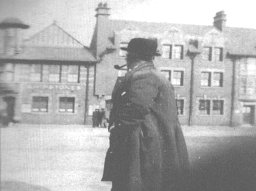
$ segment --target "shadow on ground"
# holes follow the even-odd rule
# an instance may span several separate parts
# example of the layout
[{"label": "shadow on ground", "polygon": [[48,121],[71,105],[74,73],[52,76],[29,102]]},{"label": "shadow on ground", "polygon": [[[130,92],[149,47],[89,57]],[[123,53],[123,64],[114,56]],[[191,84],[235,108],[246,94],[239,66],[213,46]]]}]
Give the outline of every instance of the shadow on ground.
[{"label": "shadow on ground", "polygon": [[256,146],[255,137],[249,138],[241,138],[232,138],[228,144],[218,144],[215,150],[210,150],[203,160],[198,160],[194,165],[192,169],[192,175],[190,179],[191,182],[189,191],[249,191],[256,190]]},{"label": "shadow on ground", "polygon": [[24,182],[12,181],[1,181],[1,188],[0,190],[3,191],[50,191],[50,190],[44,187],[36,185],[29,184]]}]

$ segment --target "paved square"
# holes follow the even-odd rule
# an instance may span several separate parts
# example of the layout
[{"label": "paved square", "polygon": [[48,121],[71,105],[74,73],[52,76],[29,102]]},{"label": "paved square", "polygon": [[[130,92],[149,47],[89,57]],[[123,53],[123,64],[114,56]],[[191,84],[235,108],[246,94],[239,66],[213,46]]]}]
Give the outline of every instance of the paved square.
[{"label": "paved square", "polygon": [[[52,125],[19,125],[1,129],[1,191],[13,191],[15,190],[24,191],[101,191],[110,190],[111,183],[101,182],[102,170],[106,151],[108,147],[108,134],[107,129],[103,129],[72,125],[68,126]],[[254,161],[256,161],[256,127],[247,127],[235,129],[228,127],[183,127],[189,151],[191,164],[196,173],[201,172],[192,176],[202,179],[202,174],[210,170],[214,174],[208,173],[208,177],[217,176],[224,173],[232,173],[237,168],[241,170],[234,172],[239,173],[246,172],[240,176],[246,175],[255,176],[256,181],[256,171],[252,171],[256,166]],[[204,185],[202,182],[195,180],[196,184]],[[212,179],[208,178],[204,183]],[[214,168],[219,169],[218,171],[213,170]]]}]

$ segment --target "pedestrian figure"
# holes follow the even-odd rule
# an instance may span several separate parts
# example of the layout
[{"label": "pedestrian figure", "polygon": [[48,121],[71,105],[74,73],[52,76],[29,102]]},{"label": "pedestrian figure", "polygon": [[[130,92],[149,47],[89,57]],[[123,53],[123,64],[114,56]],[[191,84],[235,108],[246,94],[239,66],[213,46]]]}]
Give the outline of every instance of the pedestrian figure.
[{"label": "pedestrian figure", "polygon": [[127,53],[127,66],[130,70],[124,77],[118,79],[112,94],[113,107],[111,111],[109,122],[110,126],[110,146],[107,152],[102,181],[112,181],[112,191],[172,191],[183,190],[185,183],[185,178],[188,172],[189,163],[187,149],[178,118],[173,86],[155,69],[153,62],[154,55],[157,55],[157,41],[151,39],[135,38],[130,41],[127,48],[123,48]]},{"label": "pedestrian figure", "polygon": [[106,113],[104,108],[102,108],[100,112],[101,118],[101,126],[102,128],[106,128],[107,126],[107,122]]},{"label": "pedestrian figure", "polygon": [[93,127],[96,127],[97,125],[97,117],[96,110],[94,110],[92,116]]}]

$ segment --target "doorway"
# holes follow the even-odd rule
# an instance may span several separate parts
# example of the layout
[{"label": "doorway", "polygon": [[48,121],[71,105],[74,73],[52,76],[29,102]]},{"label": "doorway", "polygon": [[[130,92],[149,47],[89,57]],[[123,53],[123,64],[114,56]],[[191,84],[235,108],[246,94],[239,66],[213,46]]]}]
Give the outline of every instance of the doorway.
[{"label": "doorway", "polygon": [[4,121],[4,124],[7,125],[11,122],[17,122],[14,120],[15,112],[15,97],[11,96],[7,96],[2,99],[6,102],[6,110],[5,108],[6,113],[6,117]]},{"label": "doorway", "polygon": [[253,125],[254,123],[255,109],[255,105],[244,105],[243,110],[243,122],[244,124],[248,124]]}]

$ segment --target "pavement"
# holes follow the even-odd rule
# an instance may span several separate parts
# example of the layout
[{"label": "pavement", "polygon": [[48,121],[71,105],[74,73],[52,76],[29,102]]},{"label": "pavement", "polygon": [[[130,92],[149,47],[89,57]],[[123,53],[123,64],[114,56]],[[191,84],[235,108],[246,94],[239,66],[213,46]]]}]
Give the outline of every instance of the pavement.
[{"label": "pavement", "polygon": [[[96,128],[91,128],[91,126],[77,125],[41,125],[19,124],[4,128],[0,128],[1,136],[1,191],[82,191],[101,191],[110,190],[111,183],[107,182],[101,182],[102,169],[104,163],[105,153],[108,147],[108,138],[109,134],[106,129]],[[234,167],[230,164],[241,166],[241,169],[256,169],[256,138],[256,127],[236,127],[236,128],[221,126],[211,127],[195,126],[189,127],[184,125],[183,130],[186,140],[190,157],[190,161],[194,169],[203,169],[207,171],[213,167],[223,169],[223,164],[229,164],[231,170],[226,169],[224,173],[233,172]],[[201,177],[201,171],[193,177]],[[256,174],[249,175],[256,178]],[[252,188],[248,190],[255,190],[256,186]],[[207,190],[203,186],[201,190]],[[219,169],[218,173],[224,172]],[[246,163],[242,163],[243,159]],[[245,172],[253,172],[248,170]],[[247,189],[244,187],[243,191]],[[233,159],[239,159],[239,161]]]}]

